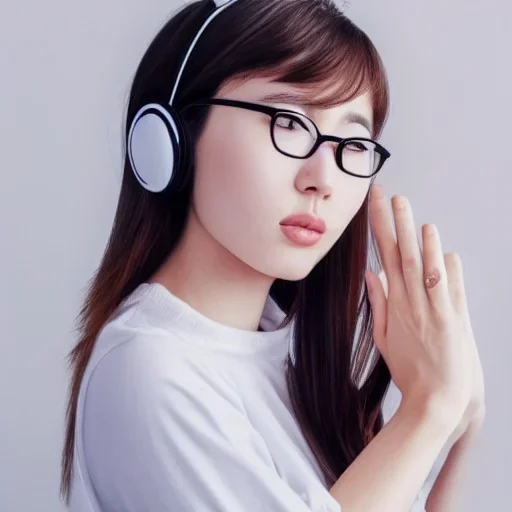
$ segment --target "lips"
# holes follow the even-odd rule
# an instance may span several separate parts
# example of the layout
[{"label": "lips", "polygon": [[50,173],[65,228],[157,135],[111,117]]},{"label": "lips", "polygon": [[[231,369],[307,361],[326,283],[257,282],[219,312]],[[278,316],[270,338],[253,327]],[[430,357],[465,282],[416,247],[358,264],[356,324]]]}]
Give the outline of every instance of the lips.
[{"label": "lips", "polygon": [[321,219],[313,216],[309,214],[295,214],[287,217],[280,221],[280,226],[295,226],[305,228],[322,234],[326,231],[326,227],[325,222]]}]

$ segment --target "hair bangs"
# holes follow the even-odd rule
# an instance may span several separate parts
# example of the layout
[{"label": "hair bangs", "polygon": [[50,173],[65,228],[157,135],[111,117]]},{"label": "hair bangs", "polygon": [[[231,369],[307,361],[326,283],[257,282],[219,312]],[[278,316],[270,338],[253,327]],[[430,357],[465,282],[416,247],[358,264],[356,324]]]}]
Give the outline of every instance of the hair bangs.
[{"label": "hair bangs", "polygon": [[305,95],[304,101],[307,105],[322,108],[329,108],[349,101],[366,92],[371,93],[374,115],[374,136],[379,136],[385,123],[389,107],[389,93],[386,72],[380,56],[368,36],[339,11],[330,11],[329,17],[319,10],[318,5],[305,15],[297,15],[288,26],[281,35],[287,54],[293,56],[273,68],[257,74],[273,77],[274,81],[292,84],[300,89]]}]

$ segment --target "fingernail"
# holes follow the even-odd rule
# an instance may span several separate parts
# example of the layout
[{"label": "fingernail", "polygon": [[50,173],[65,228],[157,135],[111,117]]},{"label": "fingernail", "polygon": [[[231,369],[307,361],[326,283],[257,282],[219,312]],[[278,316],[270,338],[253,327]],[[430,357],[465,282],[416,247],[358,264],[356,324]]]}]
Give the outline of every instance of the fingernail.
[{"label": "fingernail", "polygon": [[397,195],[392,198],[392,203],[399,209],[403,209],[407,208],[408,204],[408,201],[406,197],[401,195]]}]

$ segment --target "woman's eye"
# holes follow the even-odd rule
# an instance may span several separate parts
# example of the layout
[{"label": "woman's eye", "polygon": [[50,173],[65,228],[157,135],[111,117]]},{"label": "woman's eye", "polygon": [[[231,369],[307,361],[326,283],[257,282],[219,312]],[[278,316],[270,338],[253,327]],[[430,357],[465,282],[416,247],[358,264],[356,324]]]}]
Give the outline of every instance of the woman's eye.
[{"label": "woman's eye", "polygon": [[365,151],[368,149],[367,148],[363,143],[359,142],[351,142],[346,144],[345,148],[349,150],[359,152]]},{"label": "woman's eye", "polygon": [[285,128],[289,130],[293,130],[294,129],[296,124],[294,120],[286,118],[278,118],[277,122],[276,120],[276,125],[282,128]]},{"label": "woman's eye", "polygon": [[276,125],[287,130],[292,131],[299,129],[309,131],[302,121],[300,119],[296,118],[280,116],[276,121]]}]

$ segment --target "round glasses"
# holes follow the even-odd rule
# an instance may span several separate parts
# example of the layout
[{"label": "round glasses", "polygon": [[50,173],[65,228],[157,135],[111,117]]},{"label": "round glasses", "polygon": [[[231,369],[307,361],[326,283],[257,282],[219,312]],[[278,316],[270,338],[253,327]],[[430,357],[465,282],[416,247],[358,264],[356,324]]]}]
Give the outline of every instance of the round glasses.
[{"label": "round glasses", "polygon": [[242,101],[217,98],[211,98],[186,105],[182,111],[190,107],[199,106],[220,105],[246,109],[263,113],[271,116],[270,133],[274,147],[282,154],[293,158],[304,159],[311,157],[322,143],[330,141],[338,143],[335,160],[339,168],[349,175],[362,178],[371,178],[379,172],[386,160],[390,157],[390,153],[379,143],[369,138],[361,137],[342,138],[334,136],[321,134],[315,123],[308,117],[298,112]]}]

